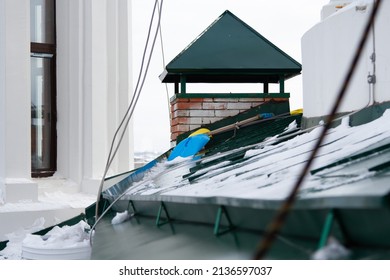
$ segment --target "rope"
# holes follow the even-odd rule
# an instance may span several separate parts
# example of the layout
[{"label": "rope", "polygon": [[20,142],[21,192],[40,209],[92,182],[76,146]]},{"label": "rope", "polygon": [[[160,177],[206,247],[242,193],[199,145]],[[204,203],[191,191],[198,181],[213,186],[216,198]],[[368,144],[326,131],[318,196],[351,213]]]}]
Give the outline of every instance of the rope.
[{"label": "rope", "polygon": [[293,206],[300,188],[313,162],[315,157],[321,146],[325,138],[327,132],[331,127],[332,122],[336,118],[336,114],[341,103],[345,95],[366,42],[371,28],[373,24],[382,0],[379,0],[374,3],[374,6],[367,23],[352,61],[341,88],[338,94],[334,104],[325,124],[311,154],[295,184],[291,192],[277,213],[274,219],[267,229],[261,242],[257,247],[254,257],[254,259],[263,259],[269,250],[275,239],[278,235],[289,213]]},{"label": "rope", "polygon": [[[160,23],[159,27],[160,41],[162,57],[163,69],[164,71],[166,67],[165,56],[164,46],[163,39],[162,30],[162,26]],[[170,105],[170,101],[168,87],[167,83],[164,83],[165,87],[167,102],[167,103],[169,118],[170,123],[172,119],[172,115]],[[160,13],[160,10],[159,11]]]},{"label": "rope", "polygon": [[[145,81],[148,71],[156,40],[158,32],[161,19],[161,14],[162,10],[163,0],[162,0],[159,8],[159,12],[158,25],[156,29],[146,66],[145,70],[143,70],[145,65],[146,55],[149,43],[152,28],[156,10],[156,8],[158,5],[158,0],[156,0],[154,6],[150,22],[149,27],[147,38],[145,45],[138,78],[134,93],[129,106],[122,120],[115,133],[112,141],[103,176],[102,177],[97,195],[96,207],[95,212],[95,217],[97,221],[99,214],[99,206],[100,198],[107,173],[118,150],[128,127],[129,122],[133,114],[135,107],[137,103]],[[115,147],[115,143],[119,134],[122,128],[122,132],[116,146]]]}]

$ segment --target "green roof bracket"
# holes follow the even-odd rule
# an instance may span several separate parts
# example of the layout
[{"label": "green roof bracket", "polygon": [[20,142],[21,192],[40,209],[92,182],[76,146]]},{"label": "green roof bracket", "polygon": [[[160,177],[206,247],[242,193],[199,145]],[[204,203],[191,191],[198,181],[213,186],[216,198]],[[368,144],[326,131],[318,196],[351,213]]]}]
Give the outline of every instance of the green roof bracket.
[{"label": "green roof bracket", "polygon": [[[158,212],[156,220],[156,226],[159,227],[166,224],[171,222],[171,220],[165,205],[164,202],[161,202]],[[164,210],[166,216],[165,221],[161,221],[162,210],[163,212]]]},{"label": "green roof bracket", "polygon": [[284,75],[281,75],[279,79],[279,81],[280,93],[284,93],[285,89],[285,79]]},{"label": "green roof bracket", "polygon": [[318,249],[320,249],[327,245],[327,244],[329,237],[333,231],[333,227],[335,222],[337,222],[341,235],[344,240],[344,243],[349,241],[350,240],[348,237],[348,233],[343,223],[342,223],[339,211],[336,209],[330,209],[327,214],[323,227],[320,239],[318,246]]},{"label": "green roof bracket", "polygon": [[104,200],[104,203],[102,208],[102,212],[101,212],[102,214],[105,210],[106,212],[106,210],[108,207],[108,201],[106,200]]},{"label": "green roof bracket", "polygon": [[132,200],[129,200],[129,203],[127,208],[128,210],[130,205],[133,211],[133,215],[136,215],[137,213],[137,211]]},{"label": "green roof bracket", "polygon": [[322,231],[319,243],[318,249],[320,249],[326,246],[328,239],[332,230],[335,215],[334,214],[334,210],[332,209],[330,209],[326,217],[324,225]]},{"label": "green roof bracket", "polygon": [[[219,236],[231,231],[235,228],[231,220],[225,207],[224,206],[220,206],[218,209],[215,222],[214,229],[214,234],[215,236]],[[220,230],[220,226],[222,217],[224,214],[229,225],[224,230]]]}]

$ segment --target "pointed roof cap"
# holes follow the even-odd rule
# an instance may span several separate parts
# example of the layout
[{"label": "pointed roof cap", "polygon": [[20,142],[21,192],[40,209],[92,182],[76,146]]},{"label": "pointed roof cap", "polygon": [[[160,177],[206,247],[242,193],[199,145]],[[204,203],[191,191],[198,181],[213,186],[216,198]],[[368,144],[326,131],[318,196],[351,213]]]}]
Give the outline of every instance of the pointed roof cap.
[{"label": "pointed roof cap", "polygon": [[167,65],[165,71],[160,75],[160,79],[165,83],[180,82],[180,75],[185,75],[187,82],[225,83],[234,82],[242,83],[265,82],[275,83],[279,81],[280,77],[287,79],[300,74],[302,68],[300,64],[269,41],[259,33],[229,11],[227,10],[188,46]]}]

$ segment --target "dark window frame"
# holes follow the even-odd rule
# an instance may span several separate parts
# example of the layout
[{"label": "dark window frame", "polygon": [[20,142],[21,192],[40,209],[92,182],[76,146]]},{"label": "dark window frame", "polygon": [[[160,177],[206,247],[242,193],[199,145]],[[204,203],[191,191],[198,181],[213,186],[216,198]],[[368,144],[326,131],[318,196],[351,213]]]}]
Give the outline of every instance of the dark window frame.
[{"label": "dark window frame", "polygon": [[57,103],[56,62],[56,0],[54,0],[54,6],[54,44],[32,42],[30,47],[31,57],[35,54],[44,54],[51,55],[50,73],[51,93],[51,122],[50,153],[50,167],[37,169],[31,166],[31,176],[35,178],[40,177],[48,177],[52,176],[57,170],[57,131],[56,127],[57,119]]}]

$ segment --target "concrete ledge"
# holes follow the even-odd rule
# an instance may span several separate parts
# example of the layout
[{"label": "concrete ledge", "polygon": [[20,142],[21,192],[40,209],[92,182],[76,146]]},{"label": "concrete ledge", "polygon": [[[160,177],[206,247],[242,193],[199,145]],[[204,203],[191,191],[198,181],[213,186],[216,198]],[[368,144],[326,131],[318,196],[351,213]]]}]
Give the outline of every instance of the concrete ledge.
[{"label": "concrete ledge", "polygon": [[44,219],[43,227],[46,228],[57,224],[63,221],[67,220],[76,216],[84,212],[84,208],[69,208],[67,209],[54,209],[31,211],[22,211],[4,212],[0,212],[0,224],[5,226],[0,227],[0,241],[10,240],[8,234],[15,233],[19,233],[21,234],[26,231],[29,231],[29,228],[33,228],[37,226],[35,224],[38,219]]},{"label": "concrete ledge", "polygon": [[38,201],[38,184],[28,179],[18,178],[9,178],[0,184],[3,191],[4,195],[3,194],[4,203],[12,203],[22,201]]},{"label": "concrete ledge", "polygon": [[[18,186],[16,181],[7,185],[8,189],[12,189],[13,195],[17,198],[17,202],[8,202],[4,204],[0,204],[0,242],[9,239],[8,234],[21,234],[34,229],[37,231],[38,223],[42,228],[47,228],[79,215],[85,213],[85,209],[95,202],[97,196],[80,192],[80,185],[74,182],[65,179],[57,178],[44,178],[40,179],[25,180],[24,186]],[[35,200],[29,199],[27,195],[22,200],[24,189],[30,186],[34,191]],[[30,189],[26,190],[30,193],[30,199],[32,190]],[[21,194],[16,197],[17,191]],[[23,183],[21,179],[17,182]],[[4,187],[4,182],[0,187]]]},{"label": "concrete ledge", "polygon": [[81,191],[85,193],[90,194],[97,195],[99,188],[101,180],[99,179],[84,179],[82,182],[81,187]]}]

